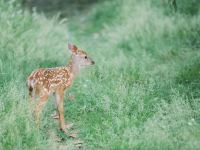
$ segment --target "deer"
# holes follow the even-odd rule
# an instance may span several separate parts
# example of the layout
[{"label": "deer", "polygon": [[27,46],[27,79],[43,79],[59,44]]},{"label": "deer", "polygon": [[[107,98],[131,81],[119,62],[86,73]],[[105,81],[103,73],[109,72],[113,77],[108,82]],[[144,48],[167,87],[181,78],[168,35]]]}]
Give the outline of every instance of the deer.
[{"label": "deer", "polygon": [[60,130],[65,132],[66,133],[67,133],[66,129],[69,126],[65,124],[64,117],[64,92],[71,87],[74,80],[80,72],[80,69],[84,66],[94,65],[95,63],[87,54],[86,52],[78,48],[76,45],[72,44],[68,44],[68,48],[71,52],[71,56],[69,61],[67,65],[53,68],[43,68],[37,69],[31,73],[28,77],[27,81],[29,94],[30,103],[31,103],[35,100],[34,99],[38,98],[39,100],[36,105],[34,111],[34,116],[38,125],[40,118],[40,112],[41,114],[43,108],[47,102],[49,97],[51,94],[55,94],[56,98],[56,103],[58,115],[59,123]]}]

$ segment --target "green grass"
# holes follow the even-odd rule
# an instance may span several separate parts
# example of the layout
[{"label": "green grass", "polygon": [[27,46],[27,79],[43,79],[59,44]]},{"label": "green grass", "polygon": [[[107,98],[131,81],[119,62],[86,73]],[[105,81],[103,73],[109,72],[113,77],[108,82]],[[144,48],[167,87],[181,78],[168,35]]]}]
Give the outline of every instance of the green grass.
[{"label": "green grass", "polygon": [[[45,15],[34,12],[31,14],[23,10],[17,2],[13,1],[6,2],[0,1],[0,83],[0,149],[76,149],[72,139],[68,138],[58,130],[58,122],[49,116],[55,111],[54,96],[50,99],[43,111],[39,129],[35,124],[29,108],[27,94],[26,79],[33,69],[44,67],[54,67],[66,64],[69,59],[69,54],[67,47],[68,39],[87,51],[95,61],[95,65],[84,70],[74,83],[73,87],[68,92],[75,94],[76,100],[72,102],[67,100],[65,95],[65,120],[75,123],[75,129],[80,131],[79,136],[84,142],[82,149],[153,149],[187,149],[200,149],[200,55],[200,11],[196,0],[190,2],[185,0],[181,3],[177,0],[178,8],[177,12],[165,1],[159,2],[154,0],[144,1],[129,0],[125,1],[115,0],[99,2],[89,9],[88,12],[79,16],[73,16],[60,20],[56,15],[46,19]],[[62,137],[65,141],[57,142],[55,137]]]}]

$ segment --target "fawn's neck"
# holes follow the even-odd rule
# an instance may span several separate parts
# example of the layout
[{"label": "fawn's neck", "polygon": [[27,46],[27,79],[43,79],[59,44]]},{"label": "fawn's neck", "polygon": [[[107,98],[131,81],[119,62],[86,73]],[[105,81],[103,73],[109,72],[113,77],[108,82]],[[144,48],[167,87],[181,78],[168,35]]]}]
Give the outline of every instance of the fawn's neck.
[{"label": "fawn's neck", "polygon": [[80,67],[75,57],[71,56],[71,58],[67,66],[68,67],[70,68],[71,73],[75,76],[77,76],[80,72]]}]

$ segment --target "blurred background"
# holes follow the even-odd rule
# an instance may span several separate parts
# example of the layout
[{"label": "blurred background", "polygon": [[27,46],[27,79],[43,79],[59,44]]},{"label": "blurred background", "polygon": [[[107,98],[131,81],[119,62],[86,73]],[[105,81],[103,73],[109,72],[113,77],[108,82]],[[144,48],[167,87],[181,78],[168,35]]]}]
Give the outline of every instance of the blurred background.
[{"label": "blurred background", "polygon": [[[21,0],[22,5],[31,9],[35,7],[36,7],[39,12],[52,13],[50,14],[58,12],[64,14],[67,16],[71,15],[73,13],[77,13],[78,15],[79,11],[80,11],[84,9],[89,9],[92,5],[106,2],[106,0],[58,0],[54,1],[48,0]],[[166,5],[165,7],[172,7],[177,11],[188,14],[196,14],[199,10],[199,1],[197,0],[192,0],[189,2],[185,0],[182,1],[178,0],[162,0],[161,2],[151,1],[155,4],[160,4],[158,3]],[[124,1],[118,1],[117,3],[119,2],[123,3],[127,3]],[[107,3],[111,2],[113,0],[107,0]],[[114,0],[113,3],[115,3]]]},{"label": "blurred background", "polygon": [[[43,112],[39,128],[35,125],[28,102],[26,80],[27,76],[34,70],[40,68],[54,67],[66,65],[70,58],[70,54],[67,48],[67,43],[71,42],[88,52],[89,56],[95,60],[95,65],[84,69],[66,94],[65,99],[65,120],[75,123],[75,130],[79,131],[78,138],[84,142],[81,149],[152,149],[173,149],[200,149],[200,19],[200,0],[194,0],[79,0],[0,0],[0,122],[0,149],[72,149],[78,148],[73,144],[74,140],[61,133],[58,129],[58,122],[50,117],[55,110],[54,97],[51,97]],[[75,94],[75,101],[71,102],[67,100],[67,93]],[[61,143],[56,139],[62,139]]]},{"label": "blurred background", "polygon": [[23,6],[29,8],[27,9],[31,10],[34,8],[36,8],[38,12],[43,12],[49,15],[54,15],[59,12],[62,17],[66,17],[72,15],[77,15],[81,13],[79,12],[83,12],[82,11],[90,9],[91,6],[101,1],[99,0],[58,0],[54,1],[48,0],[24,0],[21,2]]}]

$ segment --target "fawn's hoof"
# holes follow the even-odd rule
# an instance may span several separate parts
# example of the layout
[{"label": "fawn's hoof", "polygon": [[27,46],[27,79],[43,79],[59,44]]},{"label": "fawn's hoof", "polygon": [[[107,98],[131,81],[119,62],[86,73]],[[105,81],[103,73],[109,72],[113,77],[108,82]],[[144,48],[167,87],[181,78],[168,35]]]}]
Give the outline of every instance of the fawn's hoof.
[{"label": "fawn's hoof", "polygon": [[65,129],[60,129],[60,131],[61,131],[65,134],[67,135],[68,133],[69,132]]},{"label": "fawn's hoof", "polygon": [[70,124],[65,124],[64,127],[60,128],[60,130],[64,132],[66,134],[67,134],[67,130],[72,128],[73,127],[73,123],[68,123]]}]

